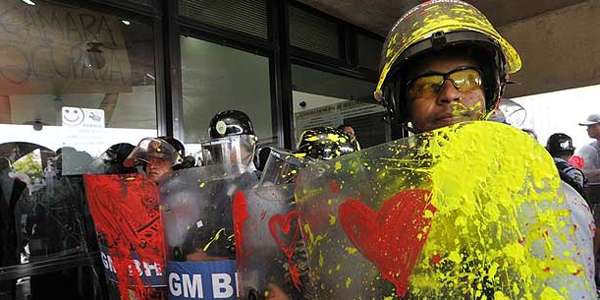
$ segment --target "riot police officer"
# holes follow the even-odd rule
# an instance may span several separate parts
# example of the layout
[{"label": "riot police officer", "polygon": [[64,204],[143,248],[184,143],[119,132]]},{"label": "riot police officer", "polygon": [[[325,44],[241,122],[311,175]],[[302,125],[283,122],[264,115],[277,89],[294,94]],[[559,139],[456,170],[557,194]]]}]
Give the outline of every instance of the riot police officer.
[{"label": "riot police officer", "polygon": [[313,159],[328,160],[360,150],[358,143],[352,136],[340,130],[329,127],[315,127],[304,131],[301,136],[298,145],[296,153]]},{"label": "riot police officer", "polygon": [[235,110],[225,110],[214,115],[209,124],[208,132],[210,139],[202,144],[202,155],[203,165],[210,165],[219,164],[231,168],[239,168],[242,172],[247,171],[253,172],[257,170],[254,164],[254,156],[256,151],[258,139],[256,135],[254,127],[248,115],[241,111]]},{"label": "riot police officer", "polygon": [[183,144],[176,139],[171,137],[159,137],[157,138],[148,138],[142,139],[125,160],[122,165],[130,168],[136,166],[140,166],[148,177],[157,183],[161,180],[165,179],[173,170],[180,168],[184,160],[185,150]]}]

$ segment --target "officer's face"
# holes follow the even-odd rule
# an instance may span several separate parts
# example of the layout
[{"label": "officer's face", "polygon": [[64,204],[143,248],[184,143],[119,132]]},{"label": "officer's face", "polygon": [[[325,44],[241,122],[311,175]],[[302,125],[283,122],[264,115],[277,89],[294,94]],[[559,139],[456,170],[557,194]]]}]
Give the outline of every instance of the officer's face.
[{"label": "officer's face", "polygon": [[355,133],[354,129],[350,126],[346,126],[342,128],[342,131],[347,134],[351,136],[351,137],[355,137]]},{"label": "officer's face", "polygon": [[587,131],[590,138],[599,139],[600,139],[600,123],[596,123],[587,127]]},{"label": "officer's face", "polygon": [[157,182],[171,171],[171,163],[168,161],[160,158],[156,158],[152,157],[154,158],[150,158],[149,162],[146,166],[145,171],[148,178],[156,182]]},{"label": "officer's face", "polygon": [[[430,88],[432,81],[420,82],[421,86],[412,85],[407,94],[410,120],[414,129],[417,133],[424,132],[462,122],[482,119],[485,112],[485,97],[482,85],[471,84],[465,87],[458,84],[460,91],[450,80],[446,80],[438,90]],[[438,73],[442,74],[451,73],[455,74],[465,68],[477,68],[475,61],[466,57],[454,56],[431,57],[422,63],[418,64],[408,72],[411,78],[418,78],[422,75]],[[459,73],[456,81],[461,78],[472,78]]]}]

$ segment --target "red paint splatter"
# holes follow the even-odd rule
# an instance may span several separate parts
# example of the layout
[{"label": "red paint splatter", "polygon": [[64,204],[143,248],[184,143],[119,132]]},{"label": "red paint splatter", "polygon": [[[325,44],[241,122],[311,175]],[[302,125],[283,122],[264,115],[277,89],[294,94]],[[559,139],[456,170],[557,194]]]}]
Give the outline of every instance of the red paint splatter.
[{"label": "red paint splatter", "polygon": [[341,187],[339,183],[335,180],[331,180],[329,184],[330,191],[334,194],[339,194],[341,190]]},{"label": "red paint splatter", "polygon": [[[300,212],[293,210],[284,215],[278,214],[272,216],[269,220],[268,224],[270,232],[275,241],[286,257],[289,267],[289,271],[292,283],[295,288],[300,289],[301,285],[299,270],[293,260],[293,257],[296,250],[296,244],[300,237]],[[281,239],[282,233],[284,238],[287,242]]]},{"label": "red paint splatter", "polygon": [[245,222],[247,221],[249,217],[247,200],[243,192],[239,191],[235,193],[233,200],[232,215],[233,213],[233,226],[235,238],[236,250],[236,256],[239,265],[243,265],[244,263],[243,259],[245,254],[243,243],[244,237],[243,235]]},{"label": "red paint splatter", "polygon": [[429,228],[432,218],[425,218],[424,213],[426,209],[435,213],[435,208],[429,202],[431,193],[427,190],[417,189],[403,191],[384,201],[379,211],[375,211],[357,199],[347,199],[340,205],[338,213],[343,230],[351,241],[367,259],[374,263],[380,272],[383,278],[395,285],[398,296],[403,298],[408,288],[408,280],[429,234],[424,228]]},{"label": "red paint splatter", "polygon": [[431,259],[431,261],[432,265],[437,266],[441,261],[441,256],[438,254],[434,255]]},{"label": "red paint splatter", "polygon": [[577,155],[573,155],[568,161],[569,164],[577,168],[582,169],[584,168],[585,162],[583,158],[583,157]]},{"label": "red paint splatter", "polygon": [[546,267],[542,270],[545,272],[550,272],[551,268],[550,267]]},{"label": "red paint splatter", "polygon": [[96,230],[106,243],[108,253],[111,257],[116,273],[121,299],[128,299],[130,291],[134,292],[136,299],[152,299],[157,288],[147,287],[151,284],[144,282],[133,262],[135,257],[142,263],[158,264],[161,269],[165,267],[164,238],[164,232],[160,215],[158,186],[151,181],[140,175],[84,175],[88,205],[93,218]]}]

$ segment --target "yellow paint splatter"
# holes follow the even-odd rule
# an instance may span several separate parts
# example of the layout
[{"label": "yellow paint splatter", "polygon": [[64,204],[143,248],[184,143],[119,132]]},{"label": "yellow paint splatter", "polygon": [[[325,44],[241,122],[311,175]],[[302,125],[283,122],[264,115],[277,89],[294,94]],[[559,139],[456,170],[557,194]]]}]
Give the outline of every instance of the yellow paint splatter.
[{"label": "yellow paint splatter", "polygon": [[496,291],[494,294],[494,299],[497,300],[510,300],[510,298],[506,296],[503,292],[500,291]]},{"label": "yellow paint splatter", "polygon": [[222,234],[225,232],[225,228],[222,228],[216,232],[202,249],[202,250],[206,252],[212,243],[220,238],[221,234]]},{"label": "yellow paint splatter", "polygon": [[448,257],[448,259],[457,264],[460,264],[462,260],[462,259],[460,255],[457,251],[452,251]]},{"label": "yellow paint splatter", "polygon": [[301,159],[306,157],[307,155],[307,153],[299,152],[298,153],[294,153],[293,156],[295,156],[297,158]]},{"label": "yellow paint splatter", "polygon": [[541,294],[541,295],[540,299],[547,300],[561,300],[565,299],[563,296],[558,293],[555,289],[548,287],[546,288],[545,288]]},{"label": "yellow paint splatter", "polygon": [[346,287],[344,288],[349,288],[352,282],[352,278],[348,277],[346,277],[344,286]]},{"label": "yellow paint splatter", "polygon": [[351,254],[349,255],[353,255],[357,253],[358,251],[359,250],[353,247],[346,247],[345,249],[346,253]]},{"label": "yellow paint splatter", "polygon": [[[494,295],[496,299],[535,298],[535,294],[549,287],[546,280],[550,278],[562,278],[563,285],[569,285],[568,274],[576,274],[581,265],[570,259],[572,253],[559,245],[569,240],[563,195],[558,191],[560,182],[552,160],[541,146],[518,130],[503,125],[486,122],[475,122],[468,125],[458,125],[431,132],[424,152],[435,158],[431,168],[424,175],[431,184],[432,194],[431,202],[437,208],[422,257],[426,258],[433,257],[435,253],[448,253],[444,257],[453,264],[443,270],[437,268],[424,259],[418,263],[411,280],[411,288],[419,291],[421,297],[439,295],[439,289],[449,289],[448,298],[458,297],[459,290],[468,290],[479,285],[481,276],[486,275],[490,278],[487,289],[498,290],[494,286],[510,286],[509,290],[502,289],[502,294]],[[460,266],[471,265],[473,269],[467,273]],[[462,170],[469,170],[469,174],[461,174]],[[483,284],[478,290],[485,290]],[[452,283],[452,288],[444,283]],[[512,274],[510,278],[503,274]],[[550,295],[551,288],[545,295]]]},{"label": "yellow paint splatter", "polygon": [[342,165],[341,162],[337,161],[334,166],[334,167],[336,171],[340,171],[342,169]]},{"label": "yellow paint splatter", "polygon": [[329,225],[335,225],[336,223],[336,216],[332,214],[330,214],[329,217]]},{"label": "yellow paint splatter", "polygon": [[305,140],[309,142],[311,142],[318,141],[319,139],[319,137],[317,136],[308,136],[310,137],[306,137]]},{"label": "yellow paint splatter", "polygon": [[327,137],[327,139],[333,142],[338,142],[340,140],[340,136],[336,134],[328,134]]}]

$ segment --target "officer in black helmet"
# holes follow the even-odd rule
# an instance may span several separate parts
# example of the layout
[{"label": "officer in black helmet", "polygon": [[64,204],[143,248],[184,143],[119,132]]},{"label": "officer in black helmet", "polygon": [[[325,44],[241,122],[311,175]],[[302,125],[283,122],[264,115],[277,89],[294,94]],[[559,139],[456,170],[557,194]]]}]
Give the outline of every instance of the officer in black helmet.
[{"label": "officer in black helmet", "polygon": [[184,161],[185,150],[182,143],[175,139],[170,137],[159,137],[157,138],[146,138],[141,140],[136,148],[132,150],[128,157],[123,163],[125,167],[129,168],[137,166],[141,166],[148,177],[157,183],[168,175],[174,170],[181,168]]},{"label": "officer in black helmet", "polygon": [[235,110],[228,110],[217,113],[211,120],[208,131],[210,140],[202,144],[202,165],[222,164],[229,168],[235,168],[243,171],[256,171],[253,161],[258,139],[255,133],[254,127],[248,115],[241,111]]},{"label": "officer in black helmet", "polygon": [[296,153],[298,155],[309,157],[313,159],[330,160],[334,158],[360,150],[359,146],[355,139],[348,134],[340,130],[329,127],[316,127],[304,131],[301,136]]},{"label": "officer in black helmet", "polygon": [[210,138],[215,139],[227,136],[242,135],[255,135],[254,127],[248,115],[241,111],[235,110],[227,110],[218,113],[211,119],[208,130]]},{"label": "officer in black helmet", "polygon": [[582,171],[573,166],[568,163],[569,158],[574,154],[575,148],[571,137],[563,133],[555,133],[550,136],[547,142],[546,148],[547,150],[553,158],[559,172],[561,179],[571,186],[583,196],[584,192],[583,188],[586,180]]},{"label": "officer in black helmet", "polygon": [[[259,225],[264,217],[276,214],[285,215],[295,209],[294,195],[286,192],[287,188],[294,183],[299,170],[306,166],[321,160],[331,160],[340,156],[352,153],[360,150],[358,143],[352,136],[340,129],[329,127],[314,127],[304,131],[300,137],[297,149],[293,154],[274,149],[270,154],[263,172],[260,185],[248,194],[253,195],[265,194],[265,199],[251,199],[248,205],[255,212],[250,218]],[[281,266],[276,265],[286,261],[279,252],[274,252],[278,254],[264,255],[274,246],[271,241],[264,241],[254,242],[255,238],[250,241],[246,241],[246,247],[254,247],[255,251],[248,251],[248,256],[254,256],[259,250],[267,264],[256,264],[256,258],[251,257],[242,259],[254,261],[253,269],[241,271],[248,275],[253,271],[261,273],[264,277],[264,282],[259,281],[242,283],[242,287],[247,294],[247,299],[315,299],[315,283],[309,279],[308,256],[305,243],[300,239],[295,241],[294,253],[290,259],[293,263],[295,271],[291,273],[289,261]],[[296,273],[301,284],[294,288],[292,281],[292,273]],[[258,236],[265,236],[265,227],[263,223],[262,234],[259,227],[253,228]],[[260,215],[255,213],[260,211]]]},{"label": "officer in black helmet", "polygon": [[[173,200],[185,193],[199,195],[195,204],[190,202],[190,206],[202,206],[197,215],[189,217],[200,219],[203,226],[192,226],[184,232],[176,233],[167,233],[169,239],[174,239],[169,236],[184,235],[183,242],[173,242],[172,258],[181,261],[206,261],[231,259],[235,258],[235,249],[232,230],[231,199],[236,191],[255,185],[258,181],[258,174],[253,162],[257,139],[251,120],[245,113],[235,110],[228,110],[217,113],[210,121],[208,131],[210,139],[202,143],[201,168],[187,172],[180,173],[162,188],[163,198],[167,204],[173,206],[177,201]],[[183,217],[173,217],[173,222],[181,222]],[[202,182],[202,187],[198,189],[198,181]],[[187,211],[196,211],[196,208],[188,208]]]},{"label": "officer in black helmet", "polygon": [[111,146],[103,153],[99,157],[95,162],[96,162],[102,165],[104,170],[104,173],[109,174],[122,174],[135,173],[136,169],[132,167],[125,167],[123,163],[129,155],[135,148],[132,144],[126,143],[118,143]]}]

